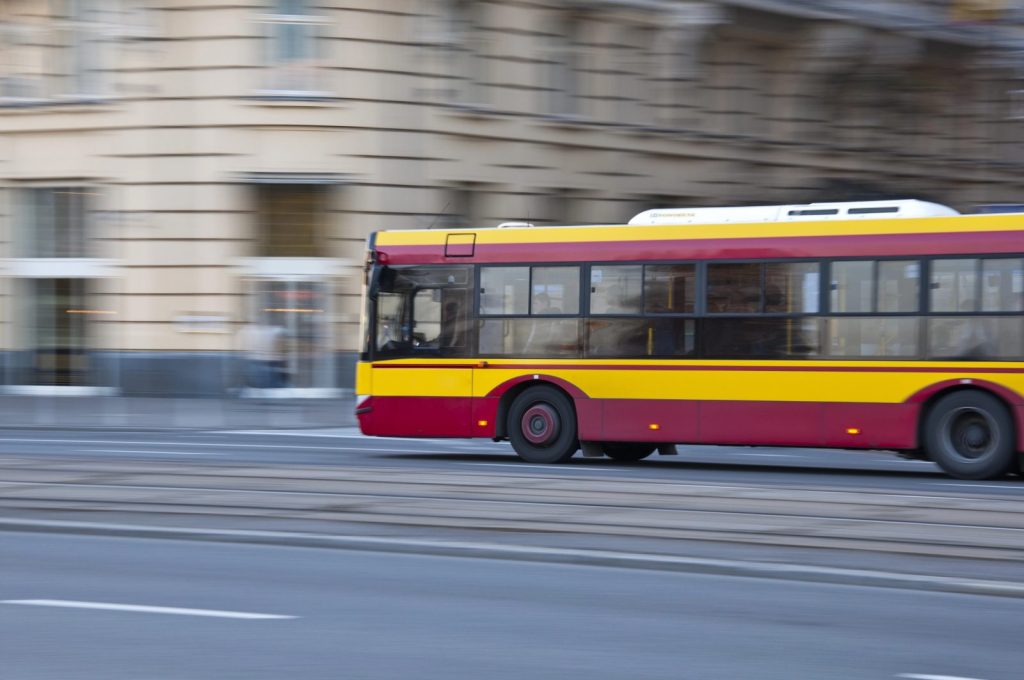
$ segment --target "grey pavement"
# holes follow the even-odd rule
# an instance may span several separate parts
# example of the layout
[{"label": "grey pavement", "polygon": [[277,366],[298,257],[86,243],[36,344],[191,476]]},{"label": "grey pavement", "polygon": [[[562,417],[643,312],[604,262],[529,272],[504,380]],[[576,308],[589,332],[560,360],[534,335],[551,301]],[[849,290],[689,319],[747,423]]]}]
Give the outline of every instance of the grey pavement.
[{"label": "grey pavement", "polygon": [[231,680],[415,678],[421,680],[464,678],[562,680],[678,679],[683,680],[879,680],[899,678],[967,678],[1003,680],[1020,677],[1019,623],[1024,615],[1023,600],[965,595],[574,566],[290,548],[83,537],[19,535],[5,537],[4,578],[0,583],[0,637],[3,641],[3,677],[13,680]]},{"label": "grey pavement", "polygon": [[[451,440],[393,440],[362,437],[353,426],[268,431],[273,410],[304,403],[242,402],[261,410],[257,421],[227,421],[237,429],[143,431],[6,429],[0,436],[2,531],[173,538],[234,543],[311,546],[406,553],[410,552],[610,566],[864,584],[965,593],[991,592],[1020,598],[1021,484],[1012,482],[965,483],[943,477],[926,464],[869,453],[776,449],[756,452],[736,447],[685,447],[681,456],[634,465],[579,459],[565,466],[533,466],[516,461],[507,444]],[[338,411],[351,419],[351,405],[336,399]],[[134,401],[172,405],[172,399]]]},{"label": "grey pavement", "polygon": [[0,396],[0,428],[126,429],[135,430],[223,430],[355,427],[354,396],[348,394],[329,399],[207,398],[159,398],[104,396]]},{"label": "grey pavement", "polygon": [[[1022,597],[1024,588],[1020,581],[1023,486],[1015,483],[964,484],[914,470],[831,473],[787,467],[761,470],[737,462],[703,472],[701,462],[628,465],[583,460],[564,466],[532,466],[516,462],[506,445],[454,441],[382,440],[362,438],[351,428],[288,431],[123,433],[61,433],[0,436],[0,531],[67,533],[423,553],[747,575],[976,593],[980,591]],[[821,457],[805,451],[809,463]]]}]

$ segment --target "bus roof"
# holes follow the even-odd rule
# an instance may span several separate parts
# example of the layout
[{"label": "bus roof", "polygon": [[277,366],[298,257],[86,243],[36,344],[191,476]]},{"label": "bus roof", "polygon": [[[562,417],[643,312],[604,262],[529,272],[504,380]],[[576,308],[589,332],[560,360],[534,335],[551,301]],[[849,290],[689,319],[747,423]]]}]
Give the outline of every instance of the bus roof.
[{"label": "bus roof", "polygon": [[873,219],[856,218],[824,220],[820,218],[766,222],[743,222],[700,224],[611,225],[519,227],[468,229],[397,230],[376,232],[374,249],[386,256],[379,261],[392,263],[555,262],[745,258],[870,257],[905,255],[963,255],[973,253],[1024,253],[1024,214],[959,215],[951,210],[949,216],[888,218],[880,213]]},{"label": "bus roof", "polygon": [[734,207],[677,208],[648,210],[638,214],[629,221],[628,225],[711,224],[846,220],[954,216],[960,214],[951,208],[939,204],[917,200],[895,200],[889,201],[832,202],[790,205]]}]

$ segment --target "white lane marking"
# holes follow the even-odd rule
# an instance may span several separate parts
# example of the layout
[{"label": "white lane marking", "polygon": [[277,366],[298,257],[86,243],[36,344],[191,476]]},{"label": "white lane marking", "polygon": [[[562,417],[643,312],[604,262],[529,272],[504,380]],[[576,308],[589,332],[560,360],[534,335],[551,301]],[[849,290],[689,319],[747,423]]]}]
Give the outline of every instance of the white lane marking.
[{"label": "white lane marking", "polygon": [[506,463],[464,463],[465,465],[478,466],[487,466],[500,467],[512,470],[522,468],[530,468],[554,471],[580,470],[587,471],[612,472],[621,471],[622,468],[610,468],[587,467],[576,465],[571,466],[557,465],[545,465],[525,464],[512,461]]},{"label": "white lane marking", "polygon": [[276,449],[302,449],[325,450],[338,450],[342,447],[330,446],[278,445],[268,445],[255,443],[247,444],[212,442],[143,441],[121,440],[73,439],[44,439],[22,438],[6,438],[0,437],[0,445],[6,442],[80,444],[89,444],[99,446],[108,444],[127,445],[148,445],[194,447],[212,448],[217,447],[255,449],[263,448]]},{"label": "white lane marking", "polygon": [[269,431],[250,430],[232,431],[209,431],[210,435],[276,436],[281,437],[298,437],[340,439],[352,439],[362,441],[380,441],[421,442],[425,444],[466,445],[485,445],[499,447],[509,445],[493,442],[488,438],[435,438],[371,436],[362,434],[358,428],[339,428],[329,431],[291,430]]},{"label": "white lane marking", "polygon": [[[434,447],[440,450],[455,449],[466,451],[486,453],[491,452],[506,452],[510,450],[510,445],[506,442],[494,442],[486,438],[470,439],[426,439],[411,437],[380,437],[363,435],[356,430],[351,434],[313,433],[297,431],[264,432],[258,431],[236,431],[229,434],[245,435],[269,435],[287,437],[299,437],[320,438],[369,443],[374,441],[389,442],[415,443],[427,447]],[[349,449],[337,446],[311,447],[335,450],[383,450],[381,449],[353,448]],[[284,445],[264,444],[265,448],[302,448]],[[223,432],[215,434],[228,434]]]},{"label": "white lane marking", "polygon": [[[261,530],[234,530],[43,520],[19,520],[0,517],[0,530],[37,528],[103,531],[109,536],[165,536],[188,539],[219,537],[273,549],[292,546],[309,547],[309,541],[318,541],[327,547],[366,551],[424,554],[460,558],[514,559],[595,566],[628,567],[718,575],[770,578],[874,587],[899,588],[932,592],[949,592],[980,596],[1000,596],[1024,598],[1024,584],[1008,582],[798,564],[701,558],[588,549],[556,548],[510,544],[381,537],[361,535],[339,535]],[[956,680],[982,680],[975,678],[956,678]]]},{"label": "white lane marking", "polygon": [[168,455],[197,456],[214,455],[208,452],[174,451],[138,450],[110,449],[101,448],[99,449],[76,449],[76,452],[85,453],[94,453],[98,452],[107,453],[151,454]]},{"label": "white lane marking", "polygon": [[[184,452],[137,450],[115,450],[105,448],[104,444],[151,444],[167,446],[200,447],[214,449],[223,447],[240,448],[256,452],[281,449],[294,449],[334,452],[389,453],[437,454],[452,453],[453,449],[447,449],[434,443],[437,448],[409,448],[405,449],[395,448],[382,448],[347,446],[308,446],[286,445],[269,446],[211,443],[141,442],[81,440],[26,440],[46,443],[95,444],[95,448],[78,448],[75,452],[86,453],[103,453],[110,452],[133,453],[164,453],[182,455],[215,455],[210,452],[191,454]],[[505,452],[490,450],[466,449],[459,453],[467,453],[477,451],[484,453]],[[11,455],[11,452],[0,451],[0,455]]]},{"label": "white lane marking", "polygon": [[[387,449],[358,446],[340,446],[278,445],[207,442],[138,441],[118,440],[41,439],[21,438],[0,438],[0,446],[5,442],[22,442],[95,445],[95,449],[77,449],[81,452],[106,452],[104,445],[110,444],[125,445],[144,445],[216,448],[237,448],[257,451],[265,449],[311,450],[320,451],[342,452],[346,451],[376,453],[446,453],[444,446],[453,446],[442,441],[435,440],[425,441],[422,445],[437,447],[433,449],[415,448],[391,448]],[[397,441],[409,442],[410,439],[392,438]],[[460,442],[456,446],[465,447],[470,445]],[[370,438],[362,438],[370,442]],[[0,450],[0,455],[6,453]],[[136,451],[121,451],[131,453]]]},{"label": "white lane marking", "polygon": [[895,677],[911,680],[984,680],[977,678],[970,678],[962,676],[934,675],[930,674],[900,674]]},{"label": "white lane marking", "polygon": [[1019,484],[1012,483],[996,484],[975,484],[952,482],[935,482],[932,484],[943,486],[962,487],[983,488],[998,489],[1006,491],[1024,490]]},{"label": "white lane marking", "polygon": [[[162,486],[122,484],[123,485],[56,482],[12,482],[0,481],[0,487],[6,486],[23,487],[27,485],[40,486],[74,487],[89,489],[105,488],[156,491],[189,491],[216,492],[222,494],[281,494],[299,496],[328,497],[332,498],[345,497],[353,497],[361,499],[430,501],[436,499],[429,496],[405,494],[386,494],[321,492],[294,490],[246,489],[229,489],[209,487]],[[541,501],[518,501],[531,505],[541,505],[571,508],[580,507],[576,504]],[[461,502],[481,504],[507,504],[509,501],[474,498],[461,498]],[[8,519],[0,517],[0,526]]]},{"label": "white lane marking", "polygon": [[888,459],[880,460],[872,460],[873,463],[894,464],[909,465],[907,464],[924,465],[936,465],[930,461],[897,459],[893,460]]},{"label": "white lane marking", "polygon": [[36,600],[10,600],[0,601],[0,604],[86,609],[149,613],[242,619],[295,619],[297,616],[230,611],[182,608],[81,601],[38,599]]},{"label": "white lane marking", "polygon": [[328,431],[279,430],[244,430],[212,431],[217,434],[241,435],[256,436],[277,436],[337,438],[352,438],[406,440],[411,438],[391,437],[373,437],[365,435],[357,428],[339,428]]}]

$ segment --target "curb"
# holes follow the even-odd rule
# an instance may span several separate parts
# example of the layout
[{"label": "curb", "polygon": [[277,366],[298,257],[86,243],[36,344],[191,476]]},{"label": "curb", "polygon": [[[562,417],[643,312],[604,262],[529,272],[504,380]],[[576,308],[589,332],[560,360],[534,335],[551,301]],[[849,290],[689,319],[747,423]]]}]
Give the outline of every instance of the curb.
[{"label": "curb", "polygon": [[199,432],[247,429],[298,430],[356,426],[352,389],[344,395],[325,399],[251,397],[196,398],[176,397],[94,397],[90,403],[83,403],[83,397],[50,396],[7,398],[0,394],[0,405],[7,409],[0,425],[0,430],[42,430]]},{"label": "curb", "polygon": [[582,549],[565,549],[472,542],[373,537],[292,532],[211,529],[61,521],[0,519],[0,531],[68,534],[136,538],[153,538],[362,551],[606,567],[848,585],[961,594],[1024,598],[1024,583],[790,564],[700,558]]},{"label": "curb", "polygon": [[268,426],[265,422],[236,426],[185,426],[155,425],[151,426],[119,425],[79,425],[31,423],[27,424],[0,424],[0,431],[26,431],[111,432],[165,432],[212,433],[233,432],[241,430],[287,431],[287,432],[358,427],[350,423],[318,423]]}]

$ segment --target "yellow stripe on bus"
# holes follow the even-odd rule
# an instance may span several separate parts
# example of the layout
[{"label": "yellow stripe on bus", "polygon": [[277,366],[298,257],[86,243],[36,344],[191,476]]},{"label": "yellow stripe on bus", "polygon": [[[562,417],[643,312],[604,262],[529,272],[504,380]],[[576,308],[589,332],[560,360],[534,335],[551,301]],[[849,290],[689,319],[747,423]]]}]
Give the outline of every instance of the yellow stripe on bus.
[{"label": "yellow stripe on bus", "polygon": [[616,225],[573,227],[544,227],[515,229],[423,230],[381,231],[377,236],[377,245],[443,245],[449,233],[476,233],[476,244],[555,243],[682,240],[875,235],[1014,231],[1024,229],[1024,217],[1017,215],[971,215],[934,218],[785,223],[645,226],[624,226]]},{"label": "yellow stripe on bus", "polygon": [[[546,369],[538,362],[536,369],[504,368],[492,362],[488,368],[478,370],[417,367],[398,368],[398,361],[391,367],[372,370],[372,394],[384,396],[408,396],[483,397],[507,381],[533,374],[555,377],[576,386],[592,399],[659,399],[821,402],[884,403],[901,403],[929,385],[953,379],[979,379],[999,384],[1024,395],[1024,373],[987,372],[979,365],[947,372],[852,370],[849,363],[842,364],[848,370],[788,370],[783,364],[772,369],[745,370],[735,367],[723,370],[709,366],[705,371],[696,368],[701,362],[692,362],[690,370],[632,370],[628,365],[591,370],[568,367],[568,362],[559,362],[558,367]],[[919,368],[925,365],[892,361],[887,367],[912,366]],[[1000,364],[1000,368],[1024,368],[1022,364]],[[815,365],[803,363],[802,368]]]}]

